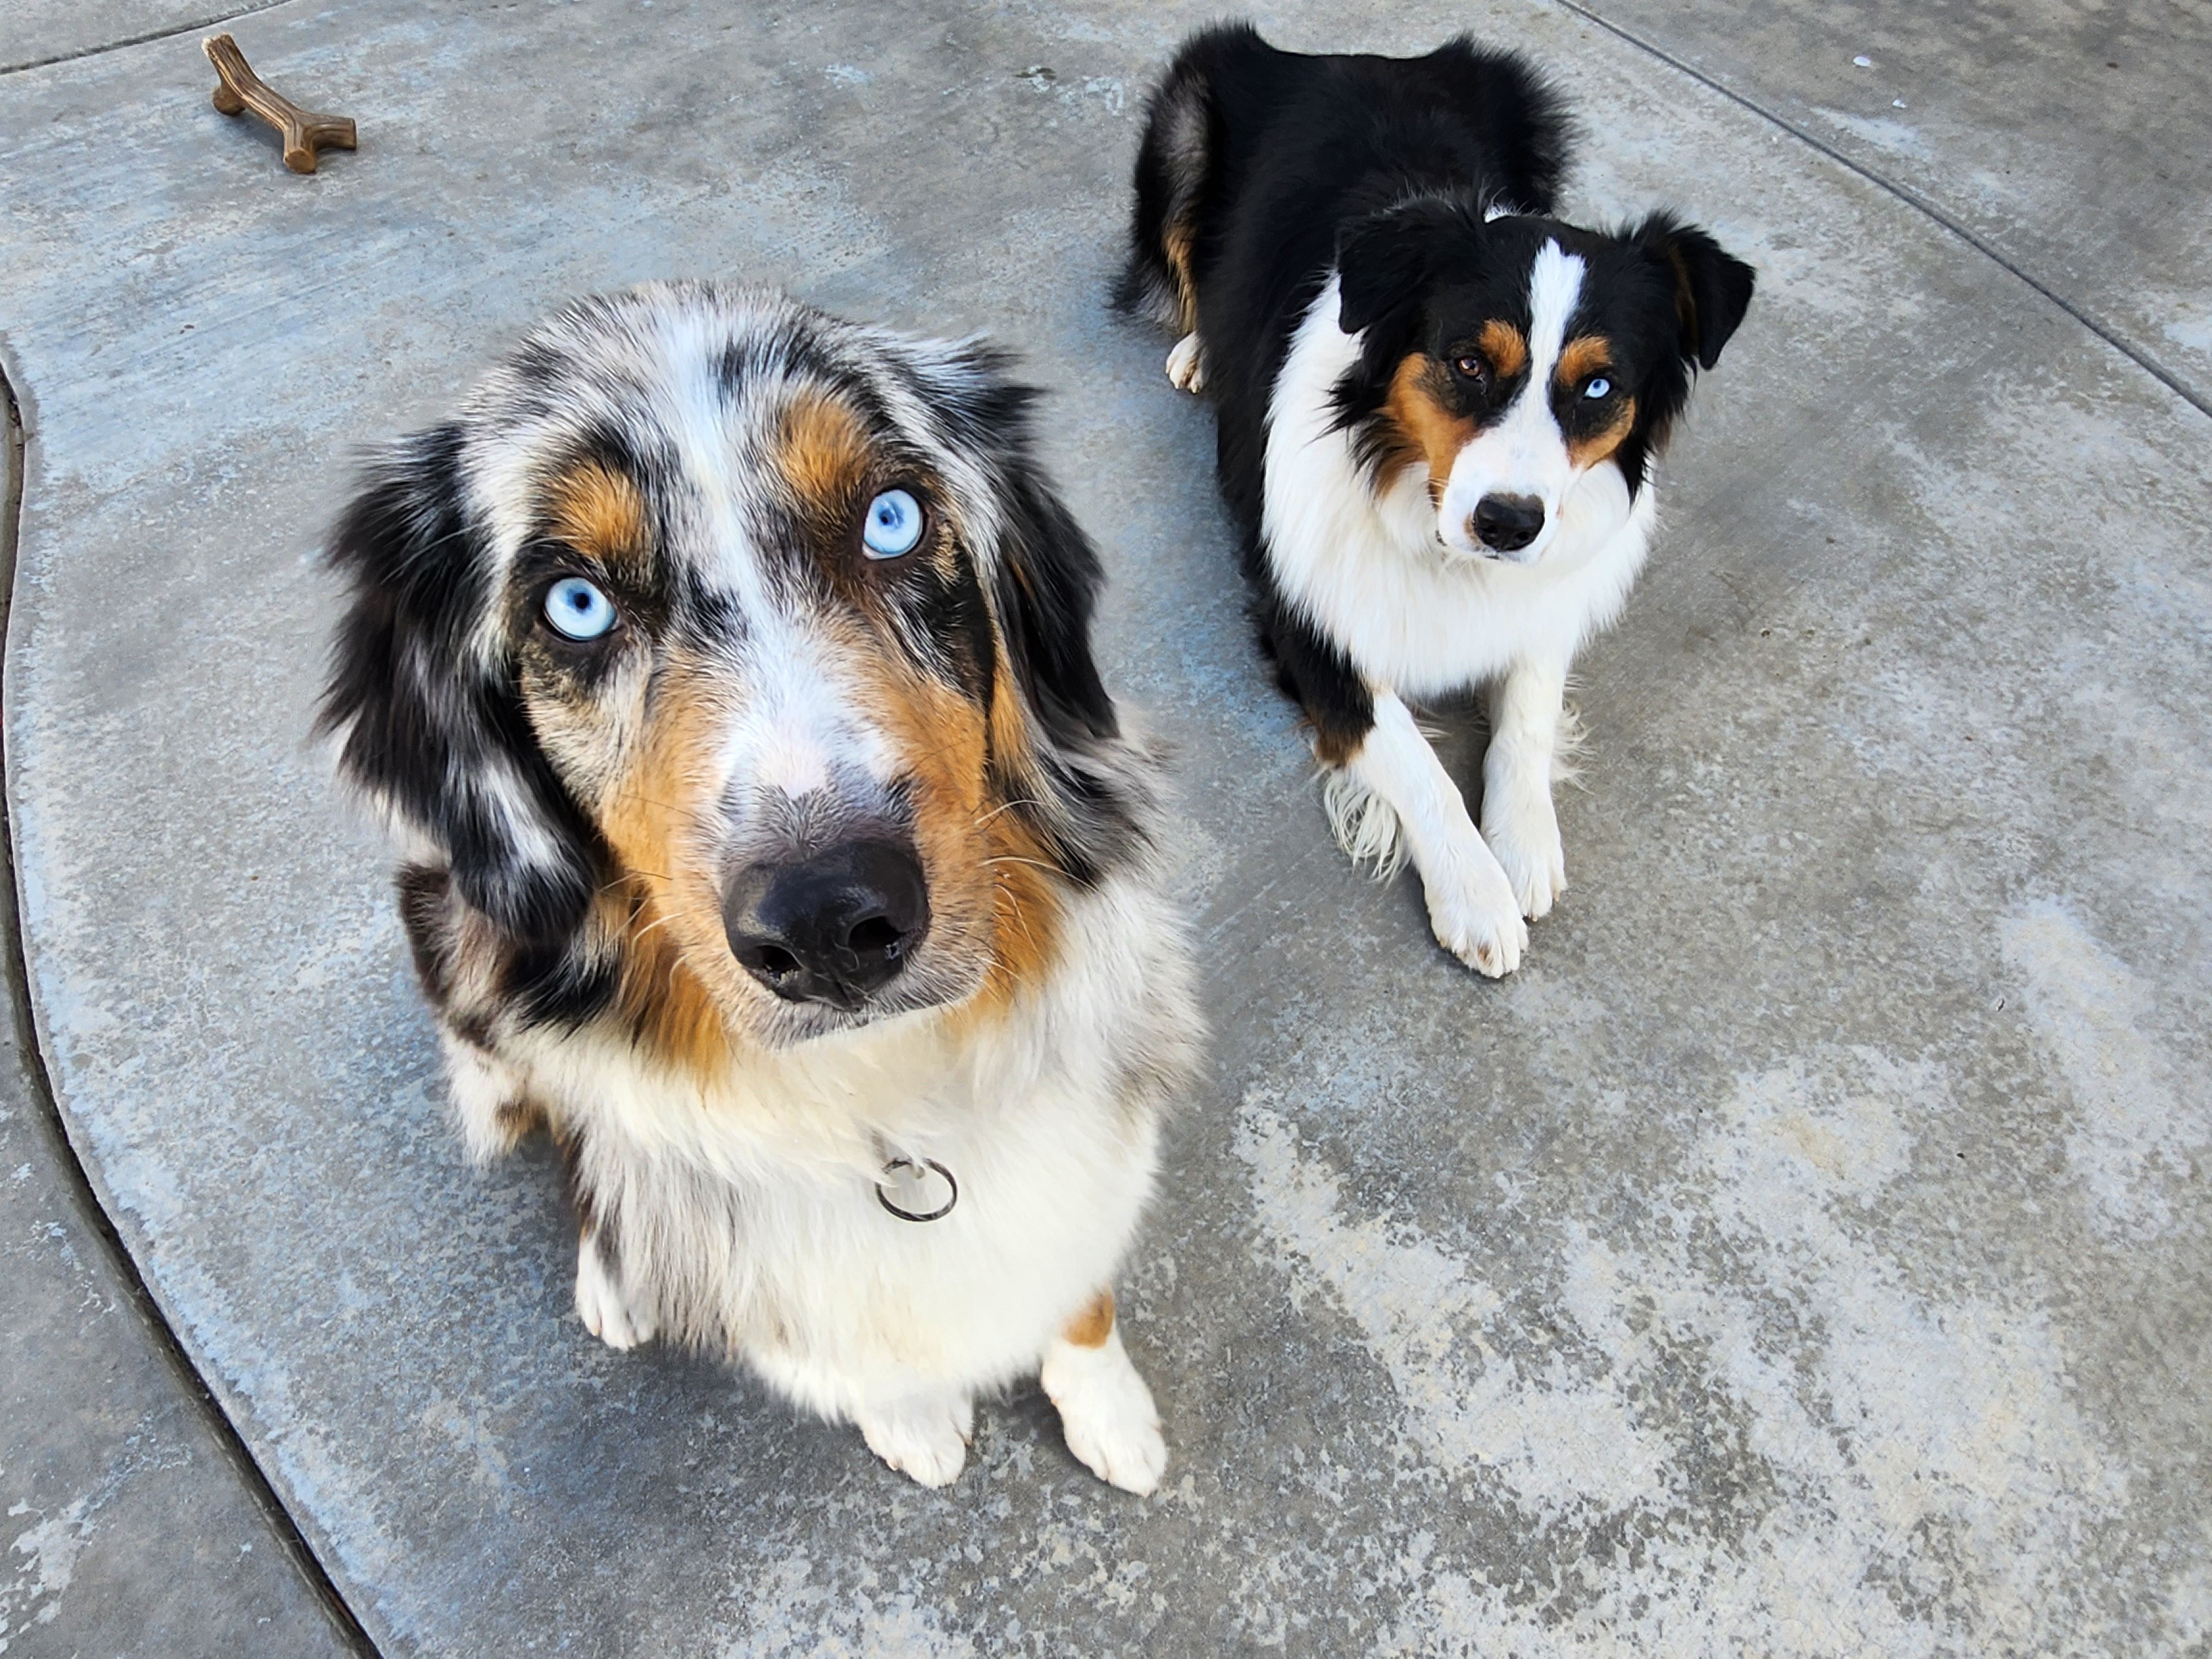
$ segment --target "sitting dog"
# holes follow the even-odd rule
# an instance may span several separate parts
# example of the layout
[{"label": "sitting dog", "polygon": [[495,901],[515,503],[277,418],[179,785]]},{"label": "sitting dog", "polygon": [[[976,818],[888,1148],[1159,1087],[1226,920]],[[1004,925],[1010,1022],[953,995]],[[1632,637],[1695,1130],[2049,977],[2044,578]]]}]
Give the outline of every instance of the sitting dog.
[{"label": "sitting dog", "polygon": [[[1217,404],[1220,483],[1239,526],[1262,641],[1310,724],[1332,822],[1346,852],[1389,874],[1411,857],[1440,943],[1486,975],[1510,973],[1566,881],[1551,790],[1565,679],[1578,648],[1616,617],[1645,555],[1655,515],[1651,464],[1685,404],[1694,369],[1712,368],[1751,300],[1754,273],[1701,232],[1661,213],[1614,234],[1579,229],[1550,218],[1570,132],[1556,99],[1520,60],[1455,40],[1421,59],[1306,55],[1275,50],[1248,26],[1219,26],[1187,41],[1153,97],[1136,170],[1133,246],[1121,298],[1182,335],[1167,363],[1171,381]],[[1486,687],[1492,737],[1485,759],[1480,830],[1416,722],[1412,705]]]},{"label": "sitting dog", "polygon": [[422,986],[441,1024],[454,1109],[471,1151],[489,1157],[542,1124],[563,1149],[580,1225],[575,1304],[588,1329],[617,1349],[658,1337],[736,1355],[799,1407],[857,1425],[883,1460],[927,1486],[951,1482],[963,1467],[975,1396],[1040,1370],[1075,1456],[1115,1486],[1152,1491],[1166,1460],[1153,1400],[1122,1346],[1109,1288],[1152,1188],[1162,1109],[1192,1074],[1199,1036],[1185,940],[1160,887],[1157,763],[1121,726],[1089,645],[1097,559],[1033,460],[1023,389],[993,350],[857,327],[759,292],[671,284],[580,302],[532,332],[450,420],[382,455],[337,530],[331,557],[351,586],[324,711],[342,769],[404,837],[398,901]]}]

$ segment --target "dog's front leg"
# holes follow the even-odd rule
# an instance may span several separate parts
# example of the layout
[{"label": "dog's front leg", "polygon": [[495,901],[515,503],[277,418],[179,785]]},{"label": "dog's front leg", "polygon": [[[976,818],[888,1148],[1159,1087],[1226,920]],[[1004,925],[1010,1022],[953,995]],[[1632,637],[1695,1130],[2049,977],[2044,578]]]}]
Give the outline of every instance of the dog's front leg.
[{"label": "dog's front leg", "polygon": [[1432,930],[1441,944],[1469,966],[1492,978],[1515,970],[1527,943],[1527,927],[1511,884],[1473,822],[1462,796],[1404,704],[1389,689],[1369,684],[1338,647],[1279,605],[1263,612],[1262,624],[1283,681],[1300,702],[1312,728],[1316,755],[1328,769],[1324,793],[1333,826],[1347,854],[1388,874],[1409,855],[1423,881]]},{"label": "dog's front leg", "polygon": [[1170,352],[1166,362],[1166,374],[1171,384],[1180,390],[1196,395],[1202,393],[1206,386],[1202,349],[1199,334],[1194,329],[1182,337]]},{"label": "dog's front leg", "polygon": [[623,1291],[618,1258],[604,1249],[598,1230],[587,1224],[580,1230],[574,1303],[580,1317],[590,1333],[613,1348],[624,1351],[651,1340],[655,1333],[651,1318],[632,1304]]},{"label": "dog's front leg", "polygon": [[1566,886],[1563,850],[1552,794],[1553,766],[1565,684],[1565,669],[1547,664],[1517,663],[1492,688],[1488,700],[1492,736],[1485,758],[1481,836],[1504,872],[1523,915],[1534,920],[1546,915]]},{"label": "dog's front leg", "polygon": [[1506,873],[1476,828],[1461,793],[1402,702],[1387,689],[1371,693],[1374,723],[1352,752],[1336,764],[1356,785],[1391,809],[1423,884],[1433,932],[1441,944],[1478,972],[1495,978],[1516,970],[1527,943],[1527,925]]},{"label": "dog's front leg", "polygon": [[951,1484],[961,1473],[973,1432],[973,1404],[969,1394],[949,1389],[921,1389],[894,1396],[872,1400],[854,1415],[868,1446],[890,1467],[926,1486],[940,1487]]},{"label": "dog's front leg", "polygon": [[1116,1322],[1112,1293],[1102,1291],[1052,1344],[1042,1362],[1039,1381],[1061,1415],[1065,1438],[1072,1453],[1102,1480],[1143,1496],[1155,1491],[1168,1461],[1161,1425],[1151,1392],[1127,1354]]}]

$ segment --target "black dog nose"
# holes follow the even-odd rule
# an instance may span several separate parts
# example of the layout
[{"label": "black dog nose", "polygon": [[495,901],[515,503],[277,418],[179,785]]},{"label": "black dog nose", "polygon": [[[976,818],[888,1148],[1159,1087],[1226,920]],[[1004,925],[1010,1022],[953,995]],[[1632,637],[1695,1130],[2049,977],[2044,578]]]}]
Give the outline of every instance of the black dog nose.
[{"label": "black dog nose", "polygon": [[1532,496],[1486,495],[1479,501],[1472,519],[1472,532],[1476,540],[1498,551],[1515,551],[1528,546],[1542,531],[1546,515],[1542,502]]},{"label": "black dog nose", "polygon": [[876,841],[842,843],[799,862],[753,864],[739,871],[725,890],[723,910],[726,936],[738,963],[778,996],[790,1001],[819,1001],[851,1010],[898,974],[927,932],[930,917],[927,889],[920,860],[911,849]]}]

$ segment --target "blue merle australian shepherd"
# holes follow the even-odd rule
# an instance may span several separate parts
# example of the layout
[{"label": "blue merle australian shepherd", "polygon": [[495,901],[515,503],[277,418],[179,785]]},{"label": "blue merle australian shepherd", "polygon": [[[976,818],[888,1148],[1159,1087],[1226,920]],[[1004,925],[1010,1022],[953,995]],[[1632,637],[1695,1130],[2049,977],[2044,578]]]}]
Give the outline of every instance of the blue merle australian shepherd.
[{"label": "blue merle australian shepherd", "polygon": [[[1685,404],[1694,371],[1712,367],[1749,306],[1754,273],[1701,232],[1662,212],[1616,232],[1581,229],[1552,216],[1570,137],[1559,102],[1523,63],[1457,39],[1422,58],[1305,55],[1273,49],[1248,26],[1219,26],[1188,40],[1154,96],[1137,167],[1133,246],[1122,299],[1177,332],[1168,376],[1217,404],[1220,483],[1240,526],[1263,641],[1310,723],[1333,822],[1346,851],[1389,872],[1410,858],[1422,879],[1435,936],[1483,974],[1508,974],[1566,881],[1551,793],[1566,676],[1578,648],[1616,617],[1644,558],[1654,520],[1653,460]],[[1415,707],[1486,689],[1492,733],[1484,767],[1480,829],[1415,720]]]},{"label": "blue merle australian shepherd", "polygon": [[978,1395],[1040,1371],[1075,1456],[1115,1486],[1151,1491],[1166,1459],[1152,1398],[1123,1348],[1109,1289],[1152,1184],[1161,1111],[1191,1074],[1198,1036],[1186,950],[1153,855],[1158,769],[1102,686],[1089,644],[1097,561],[1032,459],[1023,391],[993,352],[844,324],[771,295],[678,284],[579,303],[531,333],[452,418],[386,452],[337,530],[332,559],[352,586],[325,708],[343,770],[403,837],[400,909],[444,1042],[453,1106],[471,1148],[489,1156],[542,1125],[566,1152],[580,1223],[575,1305],[589,1330],[617,1348],[659,1337],[737,1356],[799,1406],[856,1425],[887,1462],[931,1486],[960,1472]]}]

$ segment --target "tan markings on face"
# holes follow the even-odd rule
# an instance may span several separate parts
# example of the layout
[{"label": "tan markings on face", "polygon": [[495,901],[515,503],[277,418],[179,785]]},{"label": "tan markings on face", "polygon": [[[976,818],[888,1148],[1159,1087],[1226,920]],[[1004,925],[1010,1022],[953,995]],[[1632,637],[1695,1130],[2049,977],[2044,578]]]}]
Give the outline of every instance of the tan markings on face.
[{"label": "tan markings on face", "polygon": [[1577,437],[1567,445],[1571,463],[1578,473],[1609,458],[1633,428],[1636,410],[1633,398],[1624,398],[1618,400],[1612,418],[1602,429]]},{"label": "tan markings on face", "polygon": [[[895,481],[927,497],[917,479],[895,480],[885,474],[860,414],[826,392],[811,389],[801,392],[787,406],[771,460],[784,478],[800,528],[816,544],[818,568],[839,599],[882,620],[884,600],[879,584],[860,574],[870,563],[848,556],[857,519],[873,491],[890,487]],[[933,526],[915,550],[896,562],[902,568],[924,557],[943,575],[951,575],[957,556],[957,525]]]},{"label": "tan markings on face", "polygon": [[1110,1291],[1101,1291],[1063,1330],[1062,1339],[1073,1346],[1089,1348],[1101,1347],[1111,1334],[1115,1320],[1115,1302]]},{"label": "tan markings on face", "polygon": [[1498,319],[1486,322],[1477,337],[1477,345],[1498,380],[1510,380],[1525,371],[1529,359],[1526,337],[1516,326]]},{"label": "tan markings on face", "polygon": [[556,477],[548,491],[549,526],[553,534],[569,545],[599,561],[610,572],[642,586],[651,578],[651,524],[643,497],[634,479],[597,461],[586,461]]},{"label": "tan markings on face", "polygon": [[840,523],[854,511],[868,471],[871,451],[864,426],[856,413],[838,399],[818,390],[800,392],[788,404],[774,450],[773,463],[792,488],[802,513],[817,522]]},{"label": "tan markings on face", "polygon": [[[991,800],[987,807],[988,852],[995,887],[994,959],[981,1005],[1002,1008],[1021,985],[1039,982],[1052,963],[1058,927],[1060,893],[1052,854],[1013,803],[1035,794],[1032,787],[1017,781],[1009,799]],[[1017,780],[1029,776],[1036,748],[1012,668],[1001,659],[997,671],[991,721],[991,747],[1007,775]]]},{"label": "tan markings on face", "polygon": [[1613,358],[1609,340],[1599,336],[1583,336],[1565,344],[1553,373],[1556,384],[1563,389],[1575,390],[1589,377],[1612,367]]},{"label": "tan markings on face", "polygon": [[1474,437],[1478,426],[1473,417],[1454,412],[1443,400],[1443,377],[1449,372],[1445,366],[1421,352],[1407,355],[1394,374],[1383,410],[1401,441],[1396,447],[1407,465],[1417,460],[1426,465],[1431,499],[1440,499],[1460,451]]},{"label": "tan markings on face", "polygon": [[1178,326],[1187,333],[1196,327],[1196,297],[1191,270],[1192,231],[1187,223],[1179,220],[1167,224],[1163,234],[1163,249],[1176,286],[1179,311]]},{"label": "tan markings on face", "polygon": [[1053,961],[1060,922],[1056,867],[1012,799],[1000,799],[992,787],[992,757],[1024,757],[1031,751],[1018,691],[1002,659],[998,670],[990,718],[970,699],[888,654],[878,654],[863,678],[871,702],[901,758],[910,791],[916,842],[930,882],[932,949],[955,954],[970,951],[983,968],[981,991],[962,1010],[963,1024],[1001,1012],[1020,986],[1038,982]]},{"label": "tan markings on face", "polygon": [[[1592,376],[1613,368],[1610,341],[1601,336],[1583,336],[1571,341],[1563,348],[1555,369],[1555,385],[1570,397],[1579,395],[1582,386]],[[1567,447],[1571,463],[1577,473],[1608,458],[1633,428],[1635,415],[1634,399],[1624,397],[1615,400],[1605,427],[1570,440]]]},{"label": "tan markings on face", "polygon": [[743,998],[743,975],[727,947],[714,872],[698,834],[720,787],[714,757],[727,714],[708,665],[678,653],[665,663],[633,761],[610,786],[598,813],[599,827],[622,872],[621,890],[602,896],[605,921],[623,945],[619,1003],[642,1042],[671,1061],[709,1075],[727,1066],[732,1039],[715,994]]},{"label": "tan markings on face", "polygon": [[[709,971],[693,964],[710,961],[706,944],[688,951],[672,932],[658,902],[636,890],[643,884],[634,882],[617,1001],[623,1018],[641,1045],[669,1063],[705,1078],[726,1073],[736,1044],[708,981]],[[718,938],[714,943],[727,956],[726,945]]]}]

